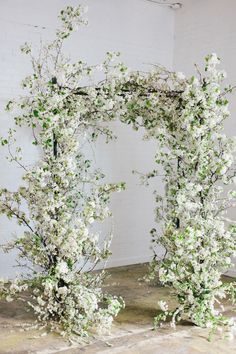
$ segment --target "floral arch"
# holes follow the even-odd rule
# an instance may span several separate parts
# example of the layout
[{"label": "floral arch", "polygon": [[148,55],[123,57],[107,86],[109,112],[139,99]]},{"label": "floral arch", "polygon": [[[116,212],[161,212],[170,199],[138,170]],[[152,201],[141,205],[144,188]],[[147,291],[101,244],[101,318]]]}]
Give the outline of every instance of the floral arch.
[{"label": "floral arch", "polygon": [[[101,133],[108,141],[114,136],[108,125],[111,120],[118,119],[136,129],[144,126],[147,139],[155,139],[157,145],[156,162],[164,170],[165,196],[161,196],[156,192],[156,221],[160,222],[163,230],[160,235],[154,227],[151,231],[154,255],[149,276],[151,280],[158,278],[161,283],[172,288],[178,304],[175,309],[169,309],[165,300],[159,303],[163,313],[155,318],[156,325],[171,315],[173,325],[182,318],[188,318],[198,326],[216,329],[220,326],[229,327],[233,323],[214,307],[228,293],[235,299],[235,284],[221,282],[221,273],[232,266],[231,257],[236,253],[236,224],[225,216],[226,209],[235,204],[236,192],[230,189],[226,195],[223,191],[222,184],[230,186],[235,180],[234,152],[236,148],[235,139],[226,137],[223,131],[223,122],[229,116],[227,94],[232,88],[220,89],[225,73],[216,68],[220,61],[215,54],[207,56],[204,75],[197,68],[197,75],[189,78],[180,73],[171,72],[157,65],[150,73],[131,72],[121,63],[114,61],[116,55],[108,53],[105,61],[99,66],[92,67],[81,61],[72,64],[62,53],[63,41],[81,24],[85,23],[82,17],[82,8],[68,7],[59,14],[63,26],[57,31],[55,40],[42,46],[39,55],[35,57],[30,46],[26,43],[21,50],[31,58],[33,73],[24,79],[23,86],[27,91],[27,95],[8,103],[7,110],[15,111],[15,123],[16,127],[27,126],[32,130],[33,144],[41,148],[42,160],[30,169],[23,165],[20,147],[12,148],[15,142],[14,129],[10,129],[8,138],[1,138],[2,145],[8,147],[10,159],[24,169],[23,184],[15,193],[3,188],[0,192],[0,212],[11,219],[15,218],[24,228],[22,235],[3,246],[5,251],[16,248],[19,252],[19,260],[27,261],[30,276],[1,282],[1,296],[10,301],[25,289],[31,289],[31,299],[27,302],[33,309],[40,323],[70,338],[87,334],[88,330],[94,325],[103,330],[109,328],[113,319],[123,305],[122,300],[104,293],[101,289],[103,273],[92,273],[97,263],[108,256],[110,239],[101,245],[97,234],[91,231],[91,225],[96,221],[102,221],[111,214],[108,207],[111,192],[124,189],[124,184],[102,184],[103,175],[82,152],[81,145],[84,141],[94,141]],[[83,81],[89,81],[97,70],[104,71],[104,80],[97,84],[77,85]],[[154,251],[157,245],[164,247],[166,255],[160,261]],[[156,169],[147,174],[145,182],[159,174]],[[26,212],[22,207],[25,202],[28,207]],[[86,264],[90,265],[89,270],[84,271]]]}]

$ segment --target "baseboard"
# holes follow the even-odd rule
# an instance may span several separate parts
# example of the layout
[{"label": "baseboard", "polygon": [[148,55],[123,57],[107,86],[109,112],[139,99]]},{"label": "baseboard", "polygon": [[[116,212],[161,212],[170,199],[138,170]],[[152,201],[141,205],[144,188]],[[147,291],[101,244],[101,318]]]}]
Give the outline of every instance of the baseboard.
[{"label": "baseboard", "polygon": [[224,275],[232,277],[236,277],[236,269],[232,269],[228,270],[225,274],[224,272]]},{"label": "baseboard", "polygon": [[[100,263],[96,269],[100,269],[116,267],[131,265],[142,263],[147,263],[151,261],[152,257],[152,255],[144,255],[146,256],[141,256],[129,257],[110,259],[105,264]],[[224,275],[231,277],[236,277],[236,268],[233,268],[224,273]]]},{"label": "baseboard", "polygon": [[[106,262],[105,267],[105,268],[109,268],[123,266],[150,262],[152,258],[152,255],[144,255],[146,256],[141,256],[129,257],[123,258],[111,259]],[[98,268],[98,269],[104,267],[104,265],[103,265]]]}]

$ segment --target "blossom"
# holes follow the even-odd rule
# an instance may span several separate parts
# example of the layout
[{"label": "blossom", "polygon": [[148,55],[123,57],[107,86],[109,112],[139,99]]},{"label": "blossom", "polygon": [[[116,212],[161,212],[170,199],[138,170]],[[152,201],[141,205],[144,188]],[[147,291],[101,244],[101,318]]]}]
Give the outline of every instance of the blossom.
[{"label": "blossom", "polygon": [[7,295],[6,298],[5,298],[7,302],[11,302],[15,299],[9,295]]},{"label": "blossom", "polygon": [[216,65],[220,63],[220,59],[218,57],[216,53],[213,53],[207,57],[207,63],[211,65]]},{"label": "blossom", "polygon": [[158,304],[161,310],[165,312],[168,310],[168,305],[165,301],[161,300],[157,302],[159,303]]},{"label": "blossom", "polygon": [[181,72],[177,72],[176,75],[177,79],[182,80],[183,80],[187,77]]},{"label": "blossom", "polygon": [[65,286],[61,287],[59,287],[57,293],[60,295],[66,296],[68,292],[68,288]]},{"label": "blossom", "polygon": [[69,270],[68,267],[67,263],[63,261],[61,261],[61,262],[57,264],[56,269],[59,274],[67,274]]}]

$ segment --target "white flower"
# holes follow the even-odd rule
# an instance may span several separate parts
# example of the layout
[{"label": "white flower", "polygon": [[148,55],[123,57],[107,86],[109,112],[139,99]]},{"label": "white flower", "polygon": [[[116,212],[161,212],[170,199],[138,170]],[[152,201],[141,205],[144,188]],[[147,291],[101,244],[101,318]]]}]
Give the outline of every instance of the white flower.
[{"label": "white flower", "polygon": [[176,75],[177,79],[181,80],[185,80],[186,77],[185,76],[182,72],[177,72]]},{"label": "white flower", "polygon": [[206,324],[207,329],[208,328],[212,328],[213,327],[213,323],[210,321],[209,320]]},{"label": "white flower", "polygon": [[220,63],[220,59],[218,57],[216,53],[212,53],[209,57],[208,64],[212,65],[216,65]]},{"label": "white flower", "polygon": [[20,288],[16,283],[12,283],[10,287],[10,291],[12,292],[16,292],[20,290]]},{"label": "white flower", "polygon": [[63,287],[59,287],[57,291],[58,294],[61,295],[66,296],[68,292],[68,288],[65,286]]},{"label": "white flower", "polygon": [[14,299],[9,295],[7,296],[6,297],[6,301],[8,302],[12,302]]},{"label": "white flower", "polygon": [[88,219],[88,223],[91,224],[93,223],[95,219],[92,217],[91,217]]},{"label": "white flower", "polygon": [[228,169],[227,166],[222,166],[219,171],[220,174],[223,175],[226,173]]},{"label": "white flower", "polygon": [[225,259],[225,263],[229,265],[231,264],[231,258],[230,257],[226,257]]},{"label": "white flower", "polygon": [[56,269],[59,274],[67,274],[69,270],[67,263],[65,261],[61,261],[57,264]]},{"label": "white flower", "polygon": [[161,310],[165,312],[168,311],[168,305],[165,301],[161,300],[157,302],[159,303],[158,304]]},{"label": "white flower", "polygon": [[44,306],[45,305],[45,301],[40,297],[37,297],[37,301],[40,306]]}]

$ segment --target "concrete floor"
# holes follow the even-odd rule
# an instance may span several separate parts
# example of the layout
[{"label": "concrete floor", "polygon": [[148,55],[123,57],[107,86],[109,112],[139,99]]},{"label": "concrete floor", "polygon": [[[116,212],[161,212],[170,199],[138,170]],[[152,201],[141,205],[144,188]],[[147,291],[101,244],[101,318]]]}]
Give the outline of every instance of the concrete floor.
[{"label": "concrete floor", "polygon": [[[109,270],[111,275],[106,284],[105,289],[114,294],[119,294],[125,299],[126,305],[126,309],[122,311],[114,323],[111,334],[102,338],[92,338],[89,342],[75,346],[71,346],[62,340],[59,336],[52,334],[42,337],[38,331],[32,329],[28,331],[23,330],[23,326],[27,322],[29,323],[33,321],[32,315],[24,311],[21,304],[13,303],[0,302],[0,354],[12,353],[17,354],[29,353],[34,354],[66,353],[71,354],[79,353],[96,354],[113,354],[117,353],[128,354],[198,354],[202,353],[211,354],[236,354],[236,340],[221,339],[217,335],[211,343],[207,342],[208,330],[201,329],[194,326],[189,323],[183,323],[174,330],[167,326],[156,331],[152,331],[152,321],[157,312],[158,307],[157,304],[158,299],[166,299],[171,302],[174,308],[174,304],[167,289],[148,285],[141,280],[147,271],[147,265],[136,265],[134,266],[120,267]],[[234,316],[234,308],[226,302],[225,306],[227,315]]]}]

